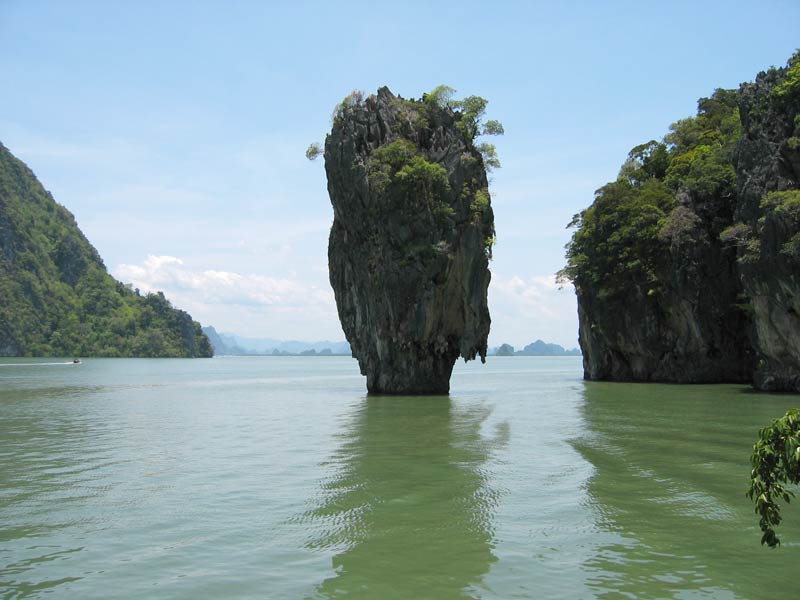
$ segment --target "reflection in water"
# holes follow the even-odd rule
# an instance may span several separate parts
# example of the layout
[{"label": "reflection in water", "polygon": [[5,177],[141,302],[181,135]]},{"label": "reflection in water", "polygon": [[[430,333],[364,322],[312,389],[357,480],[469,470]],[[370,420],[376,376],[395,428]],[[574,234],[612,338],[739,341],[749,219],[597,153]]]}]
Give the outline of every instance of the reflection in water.
[{"label": "reflection in water", "polygon": [[322,503],[303,516],[304,521],[314,523],[318,532],[309,543],[311,547],[336,549],[333,565],[336,575],[322,582],[317,591],[324,597],[352,594],[376,598],[399,597],[460,597],[469,594],[468,587],[478,584],[493,562],[493,517],[498,493],[491,488],[487,466],[493,445],[505,443],[509,428],[501,427],[492,441],[480,436],[481,425],[490,412],[485,408],[470,410],[455,407],[448,397],[367,397],[350,426],[342,435],[342,444],[332,460],[339,473],[321,487]]},{"label": "reflection in water", "polygon": [[[586,488],[599,527],[615,536],[584,564],[590,575],[590,583],[598,597],[670,598],[676,597],[755,598],[764,596],[764,576],[769,577],[772,597],[795,597],[797,585],[793,582],[800,546],[782,548],[782,553],[767,552],[757,544],[760,537],[751,505],[744,495],[749,473],[749,455],[756,429],[781,412],[790,399],[746,393],[738,386],[683,386],[586,383],[583,411],[586,432],[572,444],[596,469]],[[789,537],[800,541],[800,527],[796,522]]]}]

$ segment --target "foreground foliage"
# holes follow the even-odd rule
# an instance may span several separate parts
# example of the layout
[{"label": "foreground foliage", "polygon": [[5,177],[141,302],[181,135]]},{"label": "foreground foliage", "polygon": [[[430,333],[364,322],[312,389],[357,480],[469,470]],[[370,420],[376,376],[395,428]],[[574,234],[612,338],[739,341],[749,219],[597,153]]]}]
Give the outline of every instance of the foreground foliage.
[{"label": "foreground foliage", "polygon": [[785,488],[785,484],[800,484],[800,409],[791,409],[783,417],[773,420],[771,425],[760,430],[759,438],[753,447],[751,481],[747,496],[755,502],[755,511],[760,517],[759,524],[763,534],[760,543],[775,547],[781,543],[774,529],[779,525],[782,519],[778,502],[782,500],[788,504],[795,493]]}]

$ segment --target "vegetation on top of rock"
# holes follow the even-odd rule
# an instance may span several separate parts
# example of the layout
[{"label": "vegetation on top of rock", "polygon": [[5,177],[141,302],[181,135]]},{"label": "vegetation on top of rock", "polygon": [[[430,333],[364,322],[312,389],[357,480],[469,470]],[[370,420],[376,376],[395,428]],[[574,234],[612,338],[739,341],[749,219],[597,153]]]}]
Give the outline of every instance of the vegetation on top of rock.
[{"label": "vegetation on top of rock", "polygon": [[787,190],[768,194],[761,202],[762,215],[758,220],[756,227],[756,233],[762,235],[767,228],[774,225],[776,221],[781,221],[792,234],[791,236],[787,235],[781,242],[779,249],[779,253],[796,261],[800,261],[800,190]]},{"label": "vegetation on top of rock", "polygon": [[[397,137],[394,141],[376,149],[365,165],[371,189],[392,199],[388,206],[393,210],[414,210],[424,206],[431,206],[431,212],[440,225],[447,228],[447,221],[457,217],[448,198],[451,194],[446,169],[431,157],[431,150],[412,141],[419,136],[430,137],[433,129],[442,125],[442,114],[452,115],[470,145],[480,154],[484,168],[487,172],[501,167],[495,145],[484,142],[475,144],[476,137],[484,135],[502,135],[505,129],[498,120],[484,120],[488,100],[478,96],[469,96],[463,99],[453,98],[456,90],[441,84],[418,100],[393,97],[391,106],[396,112],[392,133]],[[484,251],[490,259],[495,241],[494,228],[486,226],[490,217],[488,188],[479,186],[476,181],[467,181],[455,193],[473,198],[469,217],[485,226]],[[354,90],[335,106],[332,117],[334,126],[353,112],[364,108],[365,96],[362,91]],[[316,160],[324,151],[319,143],[313,142],[305,152],[308,160]],[[421,248],[413,255],[418,258],[432,257],[431,248]],[[466,154],[466,160],[475,160]]]},{"label": "vegetation on top of rock", "polygon": [[207,338],[187,313],[173,308],[161,292],[144,295],[112,278],[107,272],[101,258],[79,229],[72,214],[54,200],[25,165],[0,144],[0,304],[0,356],[95,356],[194,357],[212,356],[213,352]]},{"label": "vegetation on top of rock", "polygon": [[[763,258],[770,258],[766,247],[762,254],[762,238],[771,232],[776,242],[769,250],[774,251],[793,262],[800,262],[800,190],[787,190],[768,193],[760,202],[760,216],[752,226],[738,221],[724,230],[720,237],[722,241],[739,249],[739,263],[746,265],[756,264]],[[785,234],[776,236],[774,234],[783,230]]]},{"label": "vegetation on top of rock", "polygon": [[[431,109],[454,111],[459,126],[471,142],[475,142],[476,138],[483,135],[504,135],[504,128],[500,121],[492,119],[484,121],[486,107],[489,100],[475,95],[460,99],[453,98],[457,90],[445,85],[440,85],[422,96],[422,100],[396,98],[396,107],[403,112],[405,118],[398,121],[398,133],[407,132],[413,129],[430,127]],[[354,90],[343,99],[334,109],[332,117],[333,122],[344,118],[347,112],[363,105],[365,97],[362,91]],[[481,154],[487,171],[501,167],[495,145],[485,142],[474,145]],[[319,143],[313,142],[306,151],[306,157],[310,160],[316,160],[324,151]]]},{"label": "vegetation on top of rock", "polygon": [[[484,122],[485,112],[488,100],[478,96],[469,96],[463,99],[453,99],[456,90],[448,86],[440,85],[430,92],[423,95],[422,101],[442,109],[448,109],[456,111],[459,126],[468,138],[474,142],[479,135],[504,135],[503,125],[497,120],[488,120]],[[501,167],[495,145],[485,142],[476,145],[476,147],[482,156],[487,172]]]},{"label": "vegetation on top of rock", "polygon": [[633,148],[621,168],[618,178],[597,190],[593,205],[574,216],[568,227],[577,229],[567,247],[567,266],[559,272],[560,281],[572,281],[578,287],[590,287],[602,296],[625,295],[634,286],[646,288],[650,294],[658,293],[672,265],[669,249],[673,242],[692,243],[698,221],[675,201],[679,191],[718,205],[731,200],[735,192],[736,175],[733,166],[733,153],[741,132],[735,92],[719,89],[711,96],[698,101],[698,116],[681,120],[670,126],[670,131],[661,142],[653,140]]},{"label": "vegetation on top of rock", "polygon": [[775,98],[781,101],[789,103],[793,102],[796,103],[800,94],[800,50],[797,50],[788,61],[786,71],[781,82],[775,86],[773,93]]}]

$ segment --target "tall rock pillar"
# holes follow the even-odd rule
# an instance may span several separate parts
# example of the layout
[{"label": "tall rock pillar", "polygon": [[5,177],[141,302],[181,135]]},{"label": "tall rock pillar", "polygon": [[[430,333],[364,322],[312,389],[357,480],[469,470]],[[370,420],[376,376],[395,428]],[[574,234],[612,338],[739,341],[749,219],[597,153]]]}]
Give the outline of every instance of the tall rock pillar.
[{"label": "tall rock pillar", "polygon": [[488,268],[494,229],[485,165],[463,114],[425,99],[418,101],[399,98],[383,87],[373,96],[351,95],[338,107],[330,134],[326,137],[324,153],[329,195],[334,212],[328,251],[330,279],[343,329],[371,393],[404,394],[447,394],[451,372],[456,358],[485,360],[490,320],[486,295],[491,273]]}]

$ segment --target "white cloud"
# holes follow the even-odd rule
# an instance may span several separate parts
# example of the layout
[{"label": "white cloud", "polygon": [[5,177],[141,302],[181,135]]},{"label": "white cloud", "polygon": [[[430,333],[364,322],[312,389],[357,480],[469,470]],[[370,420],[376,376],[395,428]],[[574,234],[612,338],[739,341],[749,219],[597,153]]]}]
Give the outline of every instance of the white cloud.
[{"label": "white cloud", "polygon": [[307,282],[290,278],[278,278],[255,274],[243,274],[229,271],[196,269],[181,258],[165,255],[150,255],[140,264],[120,264],[114,271],[115,277],[132,284],[143,292],[163,291],[175,305],[188,311],[205,325],[213,325],[218,329],[246,335],[258,335],[289,339],[343,339],[339,324],[332,290],[323,282]]},{"label": "white cloud", "polygon": [[516,275],[505,278],[494,277],[489,288],[489,304],[492,317],[491,346],[506,342],[521,347],[537,339],[560,344],[568,348],[577,346],[577,307],[573,287],[567,284],[562,287],[556,282],[554,275],[535,275],[524,278]]}]

